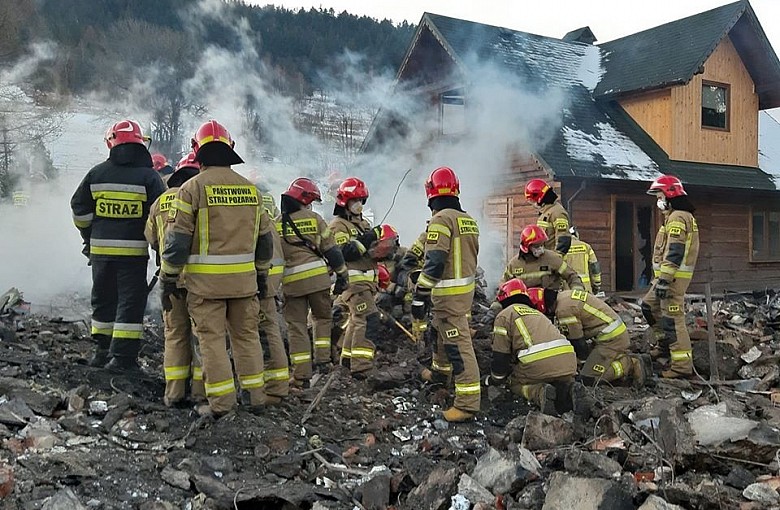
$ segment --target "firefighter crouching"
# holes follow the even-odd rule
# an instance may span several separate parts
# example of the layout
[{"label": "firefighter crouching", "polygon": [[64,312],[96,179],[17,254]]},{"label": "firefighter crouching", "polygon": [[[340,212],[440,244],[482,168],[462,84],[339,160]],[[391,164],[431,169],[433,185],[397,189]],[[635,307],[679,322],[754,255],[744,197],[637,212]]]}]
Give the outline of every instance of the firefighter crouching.
[{"label": "firefighter crouching", "polygon": [[484,381],[487,386],[501,384],[508,380],[511,391],[538,405],[543,413],[552,415],[564,413],[573,409],[572,388],[577,368],[576,354],[572,345],[547,317],[534,308],[524,283],[518,279],[511,279],[500,286],[496,299],[504,307],[495,319],[493,331],[491,374]]},{"label": "firefighter crouching", "polygon": [[[191,399],[196,402],[204,400],[205,396],[200,352],[197,340],[192,333],[191,320],[187,309],[184,276],[182,275],[177,283],[177,290],[168,296],[162,303],[164,328],[164,375],[166,383],[163,401],[166,406],[173,406],[185,402],[187,381],[191,380],[190,389]],[[159,262],[161,248],[164,244],[165,227],[169,212],[179,187],[198,173],[199,167],[193,152],[181,159],[176,167],[176,171],[168,179],[169,189],[152,204],[146,226],[145,237],[156,254]]]},{"label": "firefighter crouching", "polygon": [[263,355],[257,327],[259,311],[258,297],[265,297],[270,261],[272,257],[272,222],[260,203],[256,187],[229,167],[244,162],[233,149],[234,144],[227,129],[212,119],[201,126],[191,142],[201,171],[178,190],[169,214],[162,257],[161,276],[164,296],[175,294],[179,273],[186,272],[187,305],[201,346],[205,389],[209,405],[198,410],[202,413],[220,416],[232,410],[237,401],[233,370],[226,346],[226,334],[230,332],[230,344],[239,384],[247,394],[251,412],[266,404],[263,371]]},{"label": "firefighter crouching", "polygon": [[113,125],[106,133],[105,139],[109,152],[108,160],[92,168],[86,175],[74,193],[71,202],[74,223],[81,233],[85,246],[83,251],[90,259],[93,283],[91,299],[93,311],[91,333],[97,344],[88,365],[119,371],[138,370],[137,357],[143,335],[143,318],[148,292],[146,280],[148,257],[148,243],[143,234],[150,207],[166,188],[159,176],[152,168],[152,159],[145,145],[148,138],[144,137],[138,122],[123,120]]},{"label": "firefighter crouching", "polygon": [[591,245],[581,240],[575,227],[570,226],[571,244],[570,248],[564,257],[564,261],[577,273],[581,280],[586,291],[598,295],[601,291],[601,270],[599,262]]},{"label": "firefighter crouching", "polygon": [[671,366],[660,374],[665,378],[688,377],[693,372],[692,347],[685,320],[684,296],[692,278],[699,251],[699,235],[697,223],[693,215],[694,209],[680,180],[672,175],[663,175],[652,183],[647,193],[657,197],[657,206],[662,210],[665,220],[656,237],[653,254],[653,265],[655,276],[650,289],[643,299],[642,311],[660,344],[661,355],[670,358]]},{"label": "firefighter crouching", "polygon": [[[279,313],[277,307],[277,300],[280,296],[285,260],[280,236],[274,227],[271,232],[273,241],[273,252],[265,296],[259,299],[260,312],[258,318],[258,328],[264,355],[264,377],[266,394],[269,400],[275,402],[289,395],[289,385],[290,375],[288,357],[281,331]],[[261,203],[269,217],[276,218],[271,214],[278,211],[273,197],[261,192]]]},{"label": "firefighter crouching", "polygon": [[549,184],[541,179],[531,179],[525,187],[525,198],[538,211],[539,217],[536,224],[543,229],[547,236],[544,247],[549,250],[553,250],[562,255],[566,254],[570,247],[572,239],[569,232],[569,215],[565,209],[558,200],[558,196]]},{"label": "firefighter crouching", "polygon": [[[652,374],[652,364],[649,355],[633,355],[628,353],[630,346],[630,337],[625,324],[616,312],[603,301],[590,293],[580,290],[570,290],[558,292],[550,289],[530,288],[528,293],[535,308],[549,317],[556,319],[559,327],[573,346],[578,359],[586,361],[580,373],[582,382],[587,385],[593,385],[600,380],[611,382],[619,380],[631,380],[635,387],[640,388],[644,386]],[[587,340],[593,340],[593,349],[589,350]]]},{"label": "firefighter crouching", "polygon": [[331,230],[320,215],[311,210],[311,203],[321,200],[320,191],[314,182],[304,177],[293,181],[281,197],[281,215],[278,220],[276,229],[280,234],[285,263],[283,276],[284,300],[283,314],[287,324],[289,348],[293,374],[290,380],[296,387],[306,387],[312,376],[312,347],[308,332],[308,313],[310,308],[314,321],[313,333],[315,360],[319,363],[331,362],[331,347],[330,338],[332,326],[329,267],[337,274],[334,293],[339,294],[348,289],[347,270],[341,252],[336,246]]},{"label": "firefighter crouching", "polygon": [[418,321],[424,320],[430,307],[432,314],[432,327],[436,332],[436,344],[431,370],[425,369],[421,375],[424,380],[431,381],[435,380],[446,381],[454,377],[455,395],[453,406],[443,412],[445,420],[452,422],[461,422],[473,418],[480,408],[480,376],[472,342],[468,319],[473,301],[477,263],[479,231],[476,221],[462,209],[458,198],[460,190],[459,181],[453,170],[447,167],[439,167],[432,172],[425,183],[428,206],[433,214],[427,229],[424,265],[416,283],[412,305],[412,315]]}]

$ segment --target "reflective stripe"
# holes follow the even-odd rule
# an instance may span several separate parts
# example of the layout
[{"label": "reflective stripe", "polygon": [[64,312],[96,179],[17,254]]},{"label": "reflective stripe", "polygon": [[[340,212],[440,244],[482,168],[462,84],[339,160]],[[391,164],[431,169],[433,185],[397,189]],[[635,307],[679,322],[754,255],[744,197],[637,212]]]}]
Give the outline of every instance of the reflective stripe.
[{"label": "reflective stripe", "polygon": [[198,216],[197,220],[199,229],[199,255],[207,255],[209,246],[209,221],[208,208],[202,208],[198,210]]},{"label": "reflective stripe", "polygon": [[527,328],[522,319],[522,317],[518,317],[514,322],[516,327],[523,338],[524,342],[528,348],[533,347],[533,340]]},{"label": "reflective stripe", "polygon": [[610,364],[617,378],[621,378],[624,374],[622,363],[618,361],[614,361]]},{"label": "reflective stripe", "polygon": [[377,279],[377,275],[376,271],[372,270],[363,271],[357,270],[348,270],[348,277],[349,283],[364,282],[375,282]]},{"label": "reflective stripe", "polygon": [[289,369],[286,367],[282,368],[264,371],[264,377],[265,381],[284,381],[290,378]]},{"label": "reflective stripe", "polygon": [[[453,240],[453,275],[455,279],[462,279],[462,261],[461,244],[461,240],[459,236],[456,236]],[[441,285],[442,281],[438,284]],[[448,279],[443,281],[449,281]]]},{"label": "reflective stripe", "polygon": [[312,358],[310,352],[302,352],[298,353],[291,353],[290,356],[291,363],[294,365],[310,362]]},{"label": "reflective stripe", "polygon": [[434,232],[441,233],[449,237],[451,236],[451,230],[447,227],[443,225],[437,224],[429,224],[427,231],[428,232]]},{"label": "reflective stripe", "polygon": [[504,336],[508,336],[508,332],[506,328],[500,327],[494,327],[493,332],[493,334],[496,334]]},{"label": "reflective stripe", "polygon": [[553,275],[552,271],[534,271],[536,272],[518,273],[512,272],[517,278],[524,281],[529,280],[536,278],[540,279],[546,276]]},{"label": "reflective stripe", "polygon": [[220,396],[235,392],[234,379],[229,379],[214,383],[205,383],[205,391],[207,396]]},{"label": "reflective stripe", "polygon": [[183,266],[175,266],[168,263],[165,259],[161,259],[161,271],[170,275],[176,275],[182,272]]},{"label": "reflective stripe", "polygon": [[92,238],[90,241],[90,253],[98,255],[142,256],[148,256],[148,243],[144,240],[122,240]]},{"label": "reflective stripe", "polygon": [[435,287],[438,281],[430,277],[424,273],[420,273],[417,284],[427,288],[431,288]]},{"label": "reflective stripe", "polygon": [[351,358],[351,349],[343,348],[342,349],[341,358]]},{"label": "reflective stripe", "polygon": [[692,360],[692,350],[682,350],[680,351],[670,351],[670,356],[672,361],[687,361]]},{"label": "reflective stripe", "polygon": [[450,364],[442,365],[438,364],[435,360],[433,360],[431,365],[433,370],[441,372],[451,372],[452,370],[452,365]]},{"label": "reflective stripe", "polygon": [[111,336],[113,332],[114,322],[103,322],[92,319],[91,324],[91,334],[94,335],[98,334],[103,335]]},{"label": "reflective stripe", "polygon": [[284,267],[282,266],[272,266],[269,270],[268,274],[271,275],[279,275],[283,274]]},{"label": "reflective stripe", "polygon": [[164,367],[165,380],[180,380],[188,378],[190,374],[190,366],[172,366],[170,367]]},{"label": "reflective stripe", "polygon": [[356,347],[352,347],[351,352],[351,358],[362,358],[372,360],[374,357],[374,350],[370,348]]},{"label": "reflective stripe", "polygon": [[177,210],[192,215],[193,211],[191,204],[187,203],[187,202],[177,198],[175,198],[171,205],[172,208]]},{"label": "reflective stripe", "polygon": [[254,252],[247,254],[223,255],[190,255],[187,260],[187,263],[184,269],[185,272],[196,274],[233,274],[251,272],[256,270],[254,263]]},{"label": "reflective stripe", "polygon": [[329,337],[324,337],[320,338],[315,338],[314,343],[315,348],[324,348],[329,349],[331,345],[331,338]]},{"label": "reflective stripe", "polygon": [[594,339],[598,342],[604,342],[616,338],[627,330],[626,326],[621,319],[617,319],[608,325],[608,326],[601,330],[600,334]]},{"label": "reflective stripe", "polygon": [[83,215],[78,215],[74,214],[72,215],[74,224],[80,228],[85,228],[90,226],[94,218],[94,213],[91,213]]},{"label": "reflective stripe", "polygon": [[140,339],[143,335],[143,324],[131,323],[114,323],[113,332],[112,336],[115,338],[132,339]]},{"label": "reflective stripe", "polygon": [[282,283],[288,283],[303,280],[324,274],[327,274],[328,270],[324,261],[320,259],[315,261],[291,267],[285,267],[283,271],[283,276]]},{"label": "reflective stripe", "polygon": [[471,277],[447,279],[439,281],[432,290],[432,295],[438,296],[449,295],[457,295],[471,293],[475,288],[475,276],[469,276]]},{"label": "reflective stripe", "polygon": [[518,350],[517,357],[520,363],[530,363],[558,355],[568,353],[574,353],[573,346],[565,339],[560,339],[549,342],[541,343],[519,351]]},{"label": "reflective stripe", "polygon": [[539,226],[546,229],[552,226],[550,222],[544,221],[540,219],[538,220],[537,221],[537,226]]},{"label": "reflective stripe", "polygon": [[202,368],[198,366],[194,367],[193,368],[192,379],[195,380],[199,380],[197,381],[203,380],[203,375]]},{"label": "reflective stripe", "polygon": [[455,383],[455,395],[477,395],[481,393],[480,382],[474,383]]},{"label": "reflective stripe", "polygon": [[568,265],[565,261],[563,261],[557,272],[560,274],[562,274],[567,270],[569,266]]},{"label": "reflective stripe", "polygon": [[100,198],[116,199],[121,200],[136,200],[147,201],[146,187],[137,185],[110,183],[102,183],[100,184],[94,184],[90,185],[91,197],[96,200]]},{"label": "reflective stripe", "polygon": [[559,317],[558,319],[558,323],[562,325],[568,325],[575,324],[579,323],[579,319],[577,317],[573,316],[567,316],[565,317]]},{"label": "reflective stripe", "polygon": [[264,377],[263,373],[258,373],[260,374],[256,374],[245,376],[239,376],[239,380],[240,384],[243,389],[248,389],[259,388],[264,386]]},{"label": "reflective stripe", "polygon": [[246,254],[224,255],[190,255],[187,260],[188,264],[235,264],[240,263],[253,262],[255,257],[254,253],[250,253]]}]

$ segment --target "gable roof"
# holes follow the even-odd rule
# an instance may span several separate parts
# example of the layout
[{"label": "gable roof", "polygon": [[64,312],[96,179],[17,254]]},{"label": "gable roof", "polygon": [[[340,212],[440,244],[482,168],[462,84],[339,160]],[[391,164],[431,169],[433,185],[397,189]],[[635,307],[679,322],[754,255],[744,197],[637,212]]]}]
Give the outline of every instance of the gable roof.
[{"label": "gable roof", "polygon": [[668,87],[689,82],[699,71],[722,40],[729,36],[755,84],[761,109],[780,107],[780,91],[776,85],[780,80],[780,63],[748,1],[742,0],[708,11],[674,21],[612,41],[601,44],[605,74],[595,91],[596,96],[614,96],[622,94]]}]

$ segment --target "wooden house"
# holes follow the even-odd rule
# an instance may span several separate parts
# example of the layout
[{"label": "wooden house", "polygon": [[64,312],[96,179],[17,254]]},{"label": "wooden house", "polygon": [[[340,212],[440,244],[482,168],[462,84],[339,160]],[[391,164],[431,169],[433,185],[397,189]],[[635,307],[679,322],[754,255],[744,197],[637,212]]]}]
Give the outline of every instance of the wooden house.
[{"label": "wooden house", "polygon": [[[535,213],[523,198],[523,187],[530,178],[541,177],[553,182],[583,239],[592,244],[602,264],[605,290],[622,291],[640,290],[651,278],[651,247],[661,218],[653,198],[645,195],[650,181],[664,172],[681,178],[695,206],[702,244],[692,289],[697,291],[708,280],[717,292],[780,285],[780,126],[764,111],[780,106],[780,63],[748,1],[743,0],[602,44],[595,44],[595,35],[586,26],[557,39],[425,13],[396,77],[401,91],[404,83],[415,83],[414,93],[423,94],[442,111],[468,103],[469,54],[491,59],[528,80],[566,89],[570,97],[556,138],[539,151],[516,155],[502,182],[506,184],[485,202],[486,213],[496,227],[506,232],[508,254],[517,250],[517,235],[524,225],[535,222]],[[402,132],[399,119],[390,119],[380,111],[364,143],[364,151]],[[595,67],[597,76],[583,76],[582,65]]]}]

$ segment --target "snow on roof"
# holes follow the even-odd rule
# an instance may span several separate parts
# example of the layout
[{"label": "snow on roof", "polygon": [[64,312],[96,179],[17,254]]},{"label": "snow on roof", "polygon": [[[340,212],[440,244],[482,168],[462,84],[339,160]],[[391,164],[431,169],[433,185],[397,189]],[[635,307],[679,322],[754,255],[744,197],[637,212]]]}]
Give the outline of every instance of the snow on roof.
[{"label": "snow on roof", "polygon": [[[780,122],[767,111],[761,111],[759,114],[759,167],[773,178],[779,189],[780,187]],[[776,116],[780,112],[775,112]]]},{"label": "snow on roof", "polygon": [[627,136],[617,130],[610,124],[600,122],[593,125],[599,134],[591,134],[565,126],[562,130],[563,138],[568,156],[575,160],[597,163],[605,169],[599,177],[613,179],[627,179],[639,181],[652,180],[660,174],[659,166]]}]

